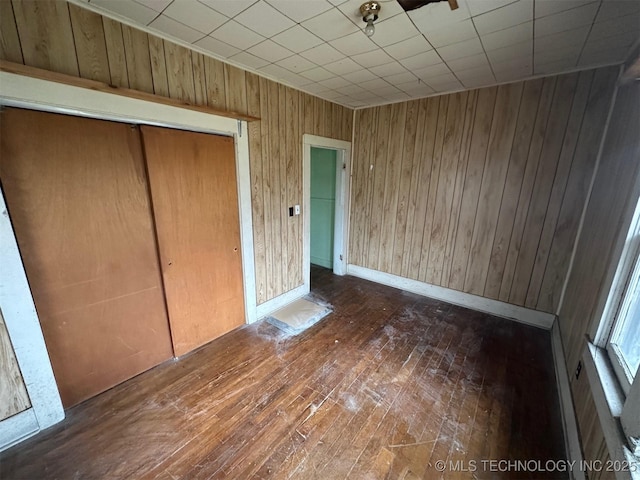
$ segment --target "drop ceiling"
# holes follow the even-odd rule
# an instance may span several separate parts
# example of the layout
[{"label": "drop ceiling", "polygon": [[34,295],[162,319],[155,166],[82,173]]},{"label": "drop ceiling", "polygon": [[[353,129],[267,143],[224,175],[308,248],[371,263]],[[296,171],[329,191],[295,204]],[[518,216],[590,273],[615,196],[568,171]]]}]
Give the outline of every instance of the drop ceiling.
[{"label": "drop ceiling", "polygon": [[334,102],[354,108],[407,100],[426,96],[622,62],[640,35],[640,0],[458,0],[459,9],[452,11],[447,2],[433,3],[406,13],[395,0],[384,0],[374,37],[367,37],[359,10],[362,0],[76,0],[80,4],[195,49],[224,61]]}]

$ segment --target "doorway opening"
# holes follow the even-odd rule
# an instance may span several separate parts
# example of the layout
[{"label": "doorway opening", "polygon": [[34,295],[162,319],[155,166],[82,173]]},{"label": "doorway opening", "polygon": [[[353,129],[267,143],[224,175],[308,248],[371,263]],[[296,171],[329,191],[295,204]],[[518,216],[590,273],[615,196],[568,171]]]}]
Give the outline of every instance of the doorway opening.
[{"label": "doorway opening", "polygon": [[311,264],[331,269],[335,275],[346,275],[347,257],[347,242],[350,175],[350,160],[351,146],[350,142],[309,135],[304,135],[303,142],[303,210],[304,230],[303,261],[305,289],[309,293]]},{"label": "doorway opening", "polygon": [[310,260],[311,264],[333,269],[335,220],[337,154],[337,150],[315,147],[311,146],[310,183]]}]

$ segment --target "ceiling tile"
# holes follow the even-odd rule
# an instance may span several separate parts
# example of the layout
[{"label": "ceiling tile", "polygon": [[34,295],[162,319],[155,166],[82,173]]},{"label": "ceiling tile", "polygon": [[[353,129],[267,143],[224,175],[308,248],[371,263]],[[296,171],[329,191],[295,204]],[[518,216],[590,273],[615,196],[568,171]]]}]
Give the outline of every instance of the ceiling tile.
[{"label": "ceiling tile", "polygon": [[117,1],[109,0],[92,0],[90,3],[127,18],[135,22],[143,25],[147,25],[158,15],[157,11],[135,2],[121,0]]},{"label": "ceiling tile", "polygon": [[441,58],[435,50],[430,51],[424,52],[414,56],[400,60],[400,63],[410,70],[418,69],[422,68],[439,63],[443,60]]},{"label": "ceiling tile", "polygon": [[228,44],[232,45],[242,50],[244,50],[264,40],[265,38],[233,20],[231,20],[212,32],[210,36]]},{"label": "ceiling tile", "polygon": [[508,71],[516,71],[529,70],[529,74],[531,74],[533,63],[532,57],[530,55],[512,59],[507,61],[501,62],[490,62],[495,75],[498,76],[498,73],[502,73]]},{"label": "ceiling tile", "polygon": [[589,40],[584,44],[583,54],[590,54],[604,50],[629,49],[638,40],[639,32],[623,32],[613,36],[596,39],[589,38]]},{"label": "ceiling tile", "polygon": [[472,16],[476,16],[499,8],[514,2],[518,0],[468,0],[467,4]]},{"label": "ceiling tile", "polygon": [[475,69],[482,67],[489,68],[489,63],[487,57],[484,53],[474,55],[453,60],[447,60],[446,62],[449,67],[455,72],[464,70]]},{"label": "ceiling tile", "polygon": [[369,70],[376,75],[383,77],[407,72],[407,69],[397,62],[394,61],[387,64],[382,65],[370,68]]},{"label": "ceiling tile", "polygon": [[429,95],[434,93],[433,89],[423,82],[419,81],[403,84],[398,86],[401,90],[415,97],[421,97]]},{"label": "ceiling tile", "polygon": [[446,62],[457,59],[479,54],[484,52],[481,42],[477,37],[473,39],[450,45],[443,47],[437,49],[437,52],[440,56]]},{"label": "ceiling tile", "polygon": [[589,36],[589,40],[604,38],[622,33],[631,32],[639,33],[640,17],[633,15],[632,16],[622,17],[595,23],[591,29]]},{"label": "ceiling tile", "polygon": [[322,0],[311,1],[289,0],[266,0],[269,4],[291,19],[298,23],[318,15],[334,7],[330,3]]},{"label": "ceiling tile", "polygon": [[406,101],[410,100],[410,97],[406,92],[400,91],[399,92],[388,95],[384,95],[386,99],[393,102],[397,102]]},{"label": "ceiling tile", "polygon": [[342,76],[353,83],[359,83],[371,80],[378,78],[378,77],[368,70],[362,68],[357,71]]},{"label": "ceiling tile", "polygon": [[529,40],[524,42],[512,44],[506,47],[493,50],[486,50],[486,54],[489,60],[493,63],[497,63],[511,60],[515,58],[529,56],[533,54],[533,40]]},{"label": "ceiling tile", "polygon": [[527,22],[522,24],[482,36],[481,39],[485,50],[493,50],[507,46],[532,40],[533,36],[533,22]]},{"label": "ceiling tile", "polygon": [[219,56],[226,58],[231,56],[239,52],[240,50],[234,47],[214,38],[208,36],[201,39],[194,43],[194,44]]},{"label": "ceiling tile", "polygon": [[557,74],[557,73],[575,68],[577,63],[577,56],[572,56],[565,59],[556,60],[552,62],[546,63],[536,61],[534,65],[534,75],[544,75]]},{"label": "ceiling tile", "polygon": [[406,58],[428,51],[432,50],[432,46],[426,40],[423,35],[419,34],[418,35],[386,47],[384,48],[387,53],[396,59],[399,60]]},{"label": "ceiling tile", "polygon": [[387,85],[373,90],[371,91],[377,95],[383,96],[397,94],[402,92],[396,87],[388,84]]},{"label": "ceiling tile", "polygon": [[560,1],[556,0],[535,0],[535,17],[539,18],[551,15],[582,6],[591,3],[601,1],[599,0],[564,0]]},{"label": "ceiling tile", "polygon": [[379,46],[384,47],[405,40],[418,34],[418,31],[407,15],[403,14],[377,22],[375,28],[375,34],[371,38]]},{"label": "ceiling tile", "polygon": [[478,36],[475,28],[471,20],[464,20],[457,23],[451,24],[446,27],[434,29],[426,31],[422,30],[423,33],[431,45],[436,48],[471,39]]},{"label": "ceiling tile", "polygon": [[271,63],[276,62],[282,59],[293,55],[293,52],[283,47],[268,39],[248,49],[248,52],[266,60]]},{"label": "ceiling tile", "polygon": [[430,78],[439,76],[447,73],[451,73],[450,68],[444,63],[440,63],[424,68],[415,70],[411,70],[414,75],[421,79],[426,81]]},{"label": "ceiling tile", "polygon": [[472,80],[475,78],[481,78],[485,80],[485,84],[487,80],[494,81],[496,80],[491,69],[488,64],[482,66],[474,68],[470,68],[465,70],[456,70],[454,73],[457,78],[463,83],[468,83],[468,80]]},{"label": "ceiling tile", "polygon": [[373,51],[365,53],[352,56],[351,58],[358,63],[364,67],[367,68],[378,66],[393,61],[393,58],[391,57],[382,50]]},{"label": "ceiling tile", "polygon": [[324,68],[333,73],[337,75],[344,75],[358,71],[363,68],[358,64],[349,58],[345,58],[334,62],[330,63],[324,66]]},{"label": "ceiling tile", "polygon": [[418,80],[416,76],[406,70],[405,72],[387,76],[384,76],[384,79],[392,85],[396,86],[400,84]]},{"label": "ceiling tile", "polygon": [[304,77],[317,82],[331,78],[335,75],[321,67],[317,67],[306,71],[300,74]]},{"label": "ceiling tile", "polygon": [[241,65],[248,66],[254,69],[258,69],[268,64],[269,62],[263,59],[249,53],[245,51],[243,51],[229,58],[229,61],[235,62]]},{"label": "ceiling tile", "polygon": [[616,0],[614,1],[610,0],[608,1],[603,1],[596,17],[596,22],[604,21],[625,16],[630,16],[636,18],[636,26],[639,25],[640,17],[640,2],[637,0]]},{"label": "ceiling tile", "polygon": [[533,0],[518,0],[518,1],[497,9],[478,16],[473,18],[473,22],[479,35],[481,36],[533,20]]},{"label": "ceiling tile", "polygon": [[592,26],[587,25],[579,28],[544,36],[535,37],[535,45],[536,51],[541,50],[553,49],[559,46],[583,45]]},{"label": "ceiling tile", "polygon": [[574,66],[575,65],[582,50],[582,46],[578,45],[568,46],[569,47],[558,48],[541,51],[536,50],[534,53],[534,65],[542,64],[546,64],[563,60],[570,61],[572,58]]},{"label": "ceiling tile", "polygon": [[313,48],[300,53],[304,57],[318,65],[324,65],[333,62],[346,57],[328,44],[324,43]]},{"label": "ceiling tile", "polygon": [[171,18],[203,33],[208,34],[226,22],[229,18],[195,0],[180,0],[179,2],[175,1],[162,13]]},{"label": "ceiling tile", "polygon": [[312,94],[322,94],[332,89],[318,83],[314,83],[312,84],[305,85],[304,90]]},{"label": "ceiling tile", "polygon": [[233,17],[235,16],[257,2],[259,0],[198,0],[202,3],[208,6],[229,17]]},{"label": "ceiling tile", "polygon": [[288,18],[262,0],[235,16],[235,20],[248,28],[266,37],[270,37],[279,33],[291,27],[295,24],[292,20]]},{"label": "ceiling tile", "polygon": [[323,94],[323,98],[327,99],[331,101],[336,101],[339,99],[343,99],[344,95],[334,90],[330,89],[329,89],[324,93]]},{"label": "ceiling tile", "polygon": [[458,0],[459,8],[452,11],[447,2],[438,2],[428,4],[418,9],[408,12],[408,14],[418,29],[424,33],[430,31],[440,29],[446,26],[457,23],[470,18],[471,14],[466,2]]},{"label": "ceiling tile", "polygon": [[498,72],[495,72],[496,80],[499,82],[507,82],[521,80],[528,77],[532,75],[532,67],[526,67],[528,68],[506,70]]},{"label": "ceiling tile", "polygon": [[357,85],[352,85],[352,84],[337,89],[338,92],[344,95],[356,95],[364,93],[366,93],[366,90],[361,87]]},{"label": "ceiling tile", "polygon": [[379,49],[379,47],[368,37],[360,31],[356,31],[356,32],[329,42],[332,46],[345,55],[350,56],[368,52]]},{"label": "ceiling tile", "polygon": [[432,88],[437,91],[442,91],[455,90],[463,88],[462,85],[454,75],[450,74],[447,74],[436,77],[431,77],[426,83]]},{"label": "ceiling tile", "polygon": [[[135,0],[135,2],[143,5],[157,12],[161,12],[174,0]],[[90,3],[95,3],[94,1]],[[90,0],[83,0],[86,1]]]},{"label": "ceiling tile", "polygon": [[489,77],[475,77],[467,79],[462,79],[460,80],[464,87],[470,89],[480,88],[494,85],[497,82],[494,76]]},{"label": "ceiling tile", "polygon": [[296,53],[304,51],[323,43],[321,39],[299,25],[295,25],[289,29],[282,32],[272,37],[272,40],[281,45]]},{"label": "ceiling tile", "polygon": [[592,3],[584,6],[538,19],[535,21],[535,37],[539,36],[548,35],[577,28],[584,25],[588,25],[592,23],[598,9],[599,3]]},{"label": "ceiling tile", "polygon": [[586,66],[609,65],[623,62],[629,49],[623,48],[621,49],[603,50],[587,54],[583,54],[579,60],[578,66]]},{"label": "ceiling tile", "polygon": [[316,35],[326,41],[328,41],[348,35],[359,30],[357,26],[348,19],[336,8],[332,8],[326,12],[303,22],[302,25]]},{"label": "ceiling tile", "polygon": [[154,21],[149,24],[150,28],[155,29],[165,34],[179,39],[189,43],[192,43],[205,36],[203,33],[193,29],[164,15],[159,15]]},{"label": "ceiling tile", "polygon": [[325,80],[320,81],[321,84],[333,89],[350,85],[350,82],[349,82],[343,78],[338,76]]},{"label": "ceiling tile", "polygon": [[300,73],[311,69],[315,67],[315,64],[309,61],[303,57],[299,55],[293,55],[289,57],[284,59],[277,62],[277,64],[295,73]]},{"label": "ceiling tile", "polygon": [[373,91],[380,88],[390,86],[387,82],[380,78],[377,78],[377,79],[364,82],[360,83],[360,86],[365,89],[369,91]]},{"label": "ceiling tile", "polygon": [[293,85],[301,85],[306,83],[303,77],[293,73],[286,69],[275,64],[270,64],[266,66],[259,69],[260,72],[263,72],[282,82],[287,83]]}]

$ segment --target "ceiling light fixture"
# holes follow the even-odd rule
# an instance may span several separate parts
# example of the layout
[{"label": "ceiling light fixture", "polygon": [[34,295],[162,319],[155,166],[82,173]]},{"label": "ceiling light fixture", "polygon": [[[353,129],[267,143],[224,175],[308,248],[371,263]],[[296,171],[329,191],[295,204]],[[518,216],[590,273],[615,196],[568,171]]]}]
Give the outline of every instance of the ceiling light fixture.
[{"label": "ceiling light fixture", "polygon": [[367,36],[370,37],[374,35],[375,31],[374,22],[378,19],[378,15],[381,9],[381,4],[375,1],[367,2],[361,5],[360,9],[363,19],[363,21],[367,23],[367,25],[364,30]]}]

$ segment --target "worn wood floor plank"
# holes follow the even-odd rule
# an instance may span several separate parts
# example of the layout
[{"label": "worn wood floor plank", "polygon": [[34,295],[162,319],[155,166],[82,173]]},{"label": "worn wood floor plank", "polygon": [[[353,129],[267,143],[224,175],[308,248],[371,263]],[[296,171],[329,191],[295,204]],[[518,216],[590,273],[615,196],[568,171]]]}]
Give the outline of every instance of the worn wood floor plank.
[{"label": "worn wood floor plank", "polygon": [[[333,305],[333,313],[303,333],[292,336],[263,321],[241,327],[177,361],[169,361],[67,411],[67,420],[42,434],[0,454],[0,477],[10,479],[36,478],[131,479],[222,478],[335,479],[497,478],[495,472],[452,470],[452,465],[468,466],[470,461],[493,460],[559,460],[565,456],[559,409],[548,332],[350,277],[336,277],[328,269],[312,268],[312,292],[316,298]],[[565,472],[507,472],[499,478],[568,478]],[[435,468],[438,461],[444,461],[448,469],[441,473]]]}]

